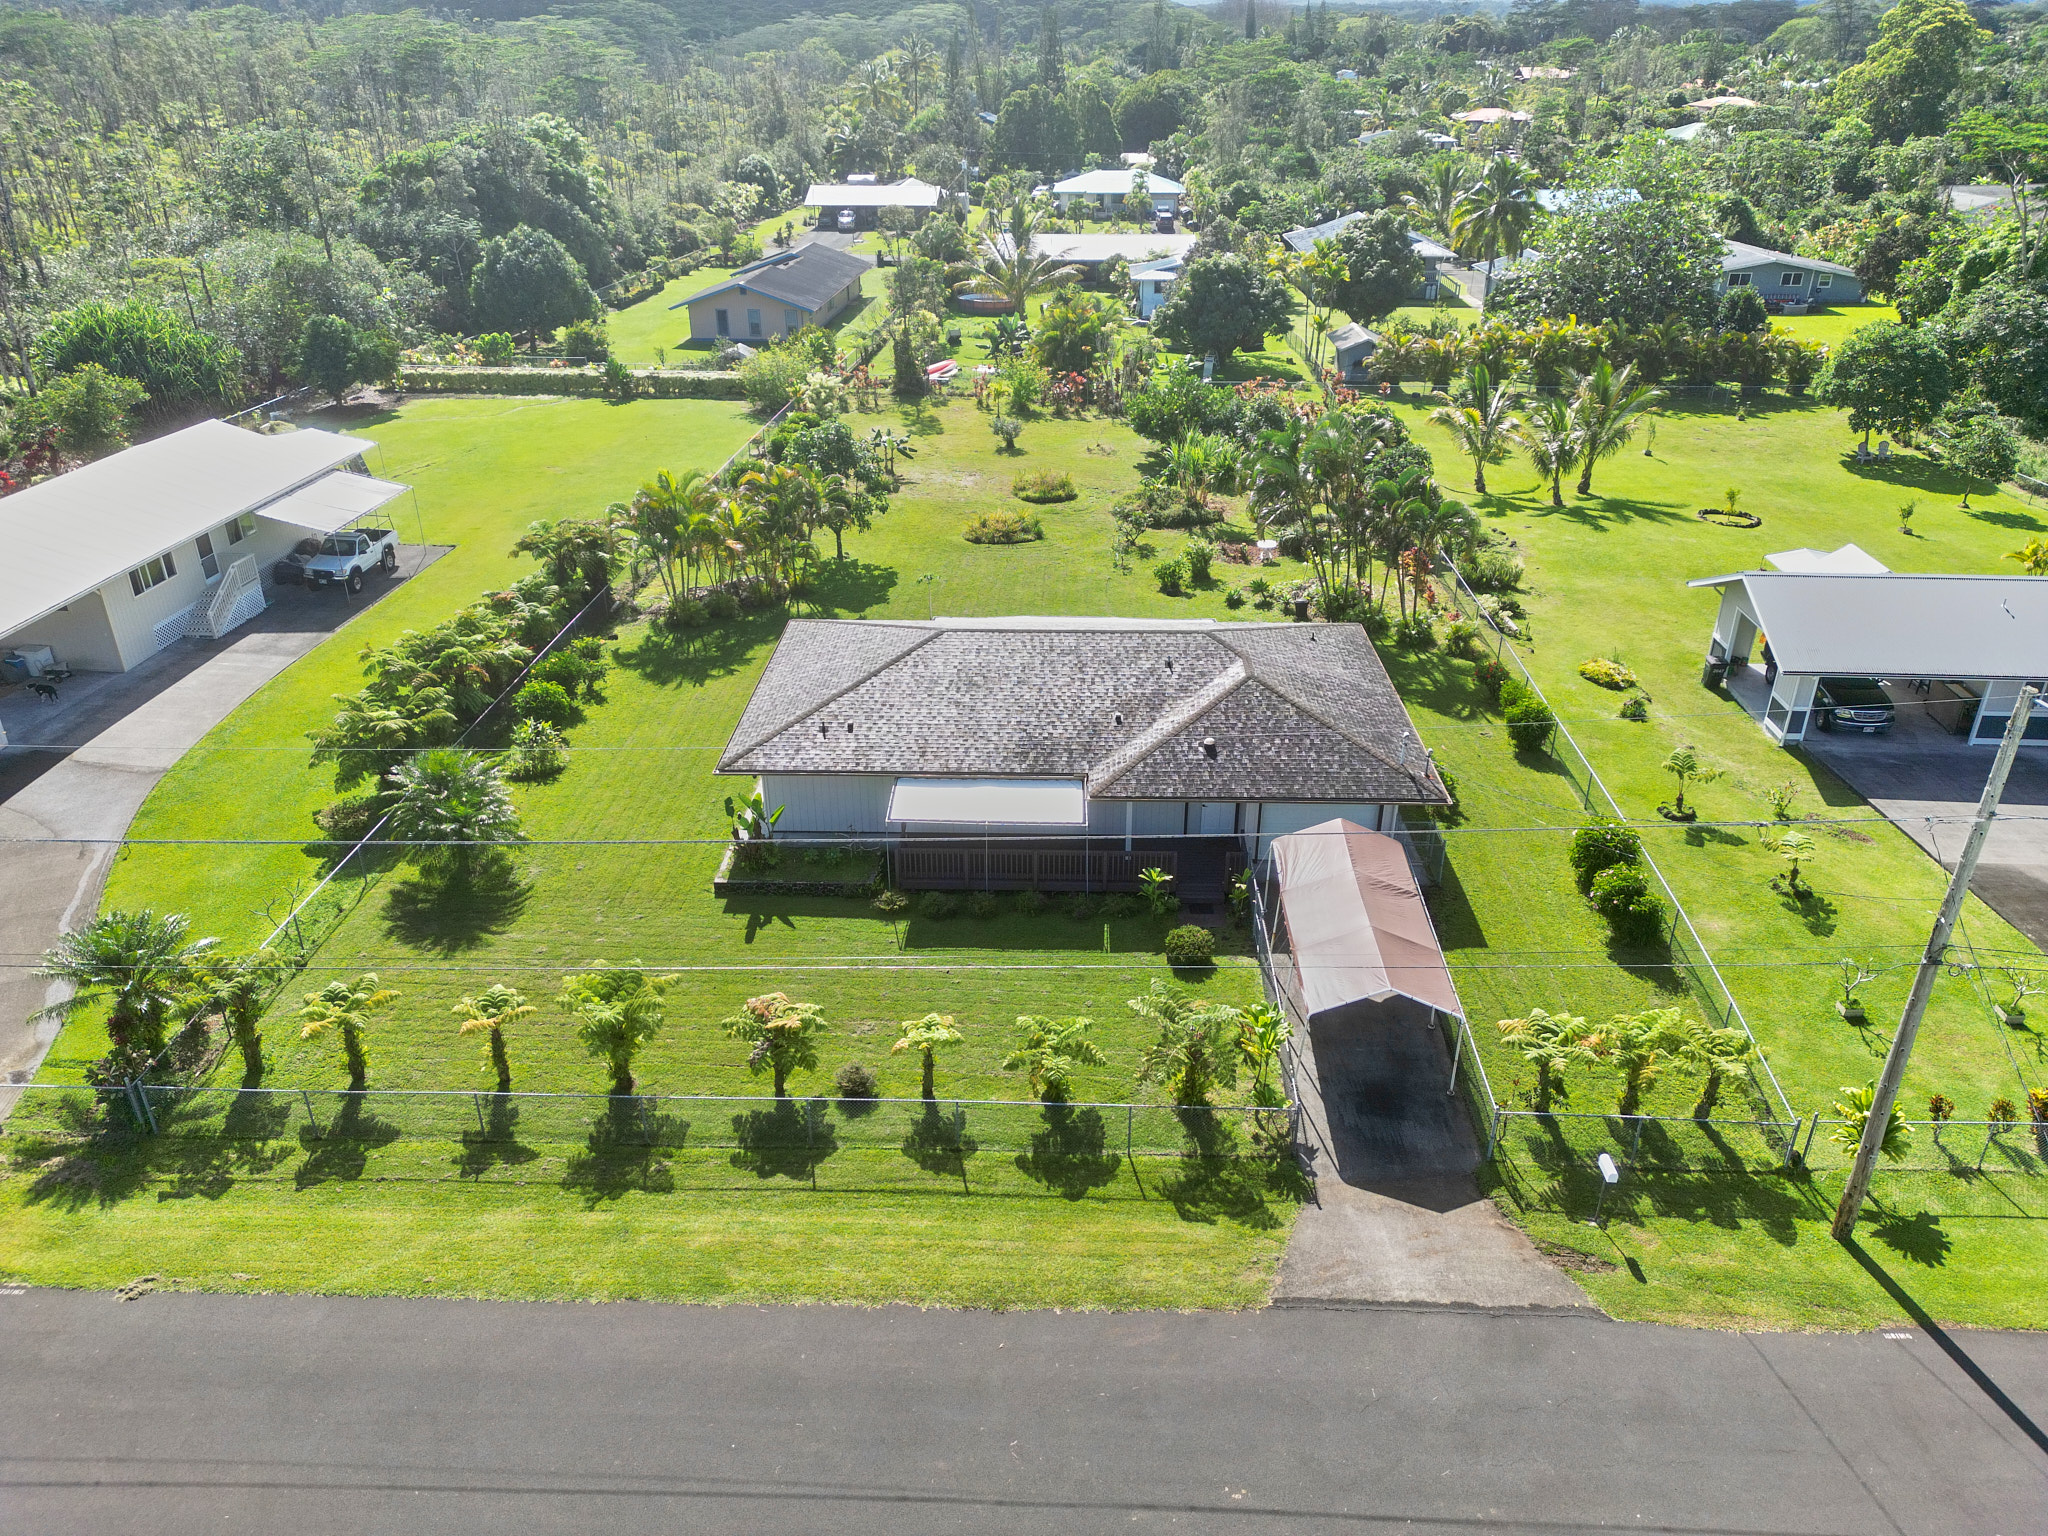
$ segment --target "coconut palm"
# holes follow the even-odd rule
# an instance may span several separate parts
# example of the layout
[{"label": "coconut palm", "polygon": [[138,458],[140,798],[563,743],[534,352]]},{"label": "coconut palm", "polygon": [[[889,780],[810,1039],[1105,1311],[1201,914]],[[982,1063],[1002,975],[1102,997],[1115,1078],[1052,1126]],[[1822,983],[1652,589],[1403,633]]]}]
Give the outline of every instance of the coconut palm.
[{"label": "coconut palm", "polygon": [[496,1070],[498,1092],[508,1092],[511,1086],[511,1076],[504,1032],[507,1026],[538,1011],[521,993],[500,983],[495,983],[478,996],[464,995],[451,1010],[462,1021],[457,1030],[462,1036],[487,1031],[488,1037],[484,1053],[485,1061]]},{"label": "coconut palm", "polygon": [[784,1097],[787,1075],[794,1070],[815,1071],[817,1059],[815,1036],[829,1028],[818,1004],[796,1002],[778,992],[748,999],[739,1011],[721,1021],[729,1037],[753,1044],[748,1063],[750,1071],[757,1075],[765,1069],[772,1073],[774,1096]]},{"label": "coconut palm", "polygon": [[914,1050],[920,1054],[922,1070],[921,1094],[926,1100],[935,1099],[935,1058],[938,1050],[961,1041],[964,1037],[954,1028],[952,1016],[930,1013],[920,1019],[903,1021],[901,1035],[891,1047],[892,1055]]},{"label": "coconut palm", "polygon": [[423,751],[395,767],[387,777],[398,796],[389,821],[392,837],[409,845],[408,855],[420,868],[462,884],[470,878],[485,851],[523,840],[517,811],[495,762],[483,755],[452,747],[438,747]]},{"label": "coconut palm", "polygon": [[1433,397],[1441,403],[1429,413],[1431,421],[1444,427],[1475,466],[1475,493],[1486,495],[1485,465],[1505,462],[1521,424],[1513,413],[1514,397],[1506,384],[1495,385],[1485,365],[1474,365],[1462,381],[1449,392],[1438,391]]},{"label": "coconut palm", "polygon": [[1517,441],[1530,460],[1533,467],[1549,481],[1552,506],[1562,508],[1561,481],[1577,466],[1581,447],[1576,424],[1566,400],[1555,397],[1541,397],[1530,403],[1527,417],[1516,434]]},{"label": "coconut palm", "polygon": [[1693,1110],[1694,1119],[1710,1119],[1728,1077],[1749,1078],[1763,1054],[1744,1030],[1733,1028],[1716,1028],[1697,1016],[1685,1015],[1677,1019],[1666,1034],[1665,1045],[1675,1059],[1704,1073],[1704,1084]]},{"label": "coconut palm", "polygon": [[1431,160],[1426,167],[1420,190],[1403,195],[1402,203],[1405,210],[1449,241],[1454,238],[1458,206],[1475,183],[1468,160],[1458,156],[1442,155]]},{"label": "coconut palm", "polygon": [[590,969],[564,979],[559,1000],[578,1018],[578,1034],[590,1055],[604,1060],[612,1077],[612,1094],[622,1096],[635,1092],[633,1066],[639,1050],[658,1033],[665,1019],[662,995],[665,979],[652,977],[638,965],[614,967],[601,962]]},{"label": "coconut palm", "polygon": [[1591,1064],[1594,1060],[1593,1043],[1598,1037],[1584,1018],[1566,1014],[1553,1014],[1535,1006],[1524,1017],[1499,1020],[1497,1026],[1503,1036],[1537,1071],[1533,1108],[1539,1113],[1548,1113],[1553,1100],[1568,1097],[1564,1074],[1573,1065]]},{"label": "coconut palm", "polygon": [[314,1039],[330,1033],[337,1034],[343,1051],[352,1091],[361,1091],[365,1087],[369,1057],[365,1038],[372,1013],[380,1010],[401,994],[382,986],[376,973],[365,973],[352,980],[336,979],[320,990],[304,994],[298,1016],[302,1020],[301,1038]]},{"label": "coconut palm", "polygon": [[1591,494],[1594,462],[1622,450],[1666,396],[1665,390],[1636,382],[1632,364],[1617,371],[1603,357],[1589,373],[1581,376],[1570,407],[1581,443],[1581,474],[1576,488],[1579,495]]},{"label": "coconut palm", "polygon": [[1536,211],[1529,177],[1519,162],[1500,155],[1490,162],[1484,174],[1468,188],[1453,209],[1452,243],[1459,251],[1482,260],[1520,255]]},{"label": "coconut palm", "polygon": [[1059,1102],[1067,1099],[1073,1071],[1080,1066],[1106,1066],[1106,1058],[1087,1036],[1093,1021],[1086,1017],[1055,1019],[1039,1016],[1020,1016],[1016,1024],[1025,1032],[1016,1049],[1005,1056],[1001,1064],[1005,1070],[1024,1070],[1034,1095],[1042,1102]]},{"label": "coconut palm", "polygon": [[1157,1037],[1141,1056],[1139,1084],[1162,1083],[1174,1094],[1175,1102],[1186,1107],[1207,1106],[1212,1087],[1234,1085],[1238,1069],[1234,1046],[1243,1015],[1237,1009],[1197,999],[1180,988],[1155,980],[1145,996],[1128,1000],[1129,1010],[1158,1030]]},{"label": "coconut palm", "polygon": [[74,933],[66,933],[44,956],[35,974],[72,986],[72,995],[37,1012],[36,1019],[66,1019],[101,1003],[108,1005],[107,1034],[117,1052],[133,1048],[153,1054],[163,1048],[166,1024],[180,994],[193,979],[195,968],[217,942],[215,938],[189,939],[190,922],[183,914],[159,914],[147,910],[105,912]]},{"label": "coconut palm", "polygon": [[1034,253],[1033,246],[1042,216],[1025,196],[1015,198],[999,230],[984,233],[972,256],[949,273],[954,291],[995,294],[1009,301],[1022,316],[1031,296],[1079,277],[1080,268]]}]

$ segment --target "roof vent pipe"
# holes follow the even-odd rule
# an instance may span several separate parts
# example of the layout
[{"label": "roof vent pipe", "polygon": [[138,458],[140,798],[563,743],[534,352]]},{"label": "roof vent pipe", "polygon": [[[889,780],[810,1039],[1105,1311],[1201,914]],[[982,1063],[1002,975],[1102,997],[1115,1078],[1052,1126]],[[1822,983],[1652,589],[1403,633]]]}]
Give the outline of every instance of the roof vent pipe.
[{"label": "roof vent pipe", "polygon": [[1409,735],[1405,731],[1401,738],[1399,751],[1398,766],[1404,769],[1407,764],[1409,745]]},{"label": "roof vent pipe", "polygon": [[1215,738],[1213,736],[1204,738],[1201,744],[1204,755],[1211,760],[1218,757],[1218,746]]}]

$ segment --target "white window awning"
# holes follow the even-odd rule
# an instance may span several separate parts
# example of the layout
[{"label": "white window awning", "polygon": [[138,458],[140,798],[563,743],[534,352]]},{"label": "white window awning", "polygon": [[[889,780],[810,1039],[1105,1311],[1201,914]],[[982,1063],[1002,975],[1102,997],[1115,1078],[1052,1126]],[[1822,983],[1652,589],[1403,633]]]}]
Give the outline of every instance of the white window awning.
[{"label": "white window awning", "polygon": [[348,471],[335,471],[277,500],[256,509],[258,516],[328,535],[387,504],[406,490],[407,486]]},{"label": "white window awning", "polygon": [[902,777],[894,781],[887,818],[894,823],[1005,824],[1040,826],[1085,826],[1087,817],[1084,781],[1068,779]]}]

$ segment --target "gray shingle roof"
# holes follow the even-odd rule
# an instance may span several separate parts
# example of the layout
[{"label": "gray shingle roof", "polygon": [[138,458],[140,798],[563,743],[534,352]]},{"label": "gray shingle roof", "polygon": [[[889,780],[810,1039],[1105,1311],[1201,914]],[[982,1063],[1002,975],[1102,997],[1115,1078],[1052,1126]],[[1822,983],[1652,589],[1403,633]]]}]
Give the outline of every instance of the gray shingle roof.
[{"label": "gray shingle roof", "polygon": [[722,292],[739,289],[813,312],[838,292],[859,280],[872,264],[864,258],[816,243],[803,245],[734,271],[728,280],[699,291],[671,308],[679,308]]},{"label": "gray shingle roof", "polygon": [[1854,277],[1852,268],[1826,260],[1777,251],[1741,242],[1724,239],[1721,266],[1724,273],[1772,263]]},{"label": "gray shingle roof", "polygon": [[973,621],[791,621],[718,765],[721,772],[1080,777],[1097,798],[1442,803],[1445,799],[1397,694],[1365,632],[1353,625],[1000,619]]}]

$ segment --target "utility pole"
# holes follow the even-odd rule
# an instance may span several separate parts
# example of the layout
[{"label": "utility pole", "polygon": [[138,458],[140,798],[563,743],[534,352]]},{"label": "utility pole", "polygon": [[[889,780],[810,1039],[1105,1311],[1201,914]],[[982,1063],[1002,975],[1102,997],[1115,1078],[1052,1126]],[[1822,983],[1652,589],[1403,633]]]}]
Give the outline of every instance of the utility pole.
[{"label": "utility pole", "polygon": [[1967,838],[1914,979],[1901,1024],[1884,1063],[1854,1161],[1830,1230],[1837,1240],[1852,1236],[1935,978],[1945,961],[1948,944],[2026,727],[2038,690],[2029,684],[2021,688]]}]

